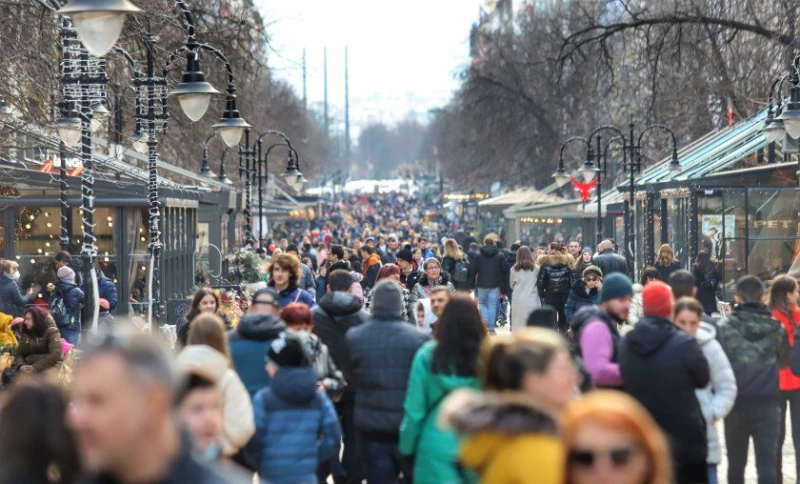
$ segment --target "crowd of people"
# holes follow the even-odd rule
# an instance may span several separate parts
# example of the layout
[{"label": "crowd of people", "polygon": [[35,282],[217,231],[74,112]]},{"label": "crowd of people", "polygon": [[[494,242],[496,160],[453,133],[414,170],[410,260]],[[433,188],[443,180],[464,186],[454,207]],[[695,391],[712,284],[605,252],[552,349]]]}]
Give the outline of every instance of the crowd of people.
[{"label": "crowd of people", "polygon": [[[368,198],[328,217],[317,229],[303,233],[279,232],[258,252],[268,265],[268,282],[250,295],[246,312],[237,322],[226,319],[215,291],[199,287],[178,330],[175,345],[132,329],[119,317],[110,333],[91,340],[80,329],[80,283],[64,254],[54,260],[55,281],[46,302],[34,304],[38,287],[26,293],[16,283],[14,262],[0,262],[0,327],[0,349],[14,345],[14,362],[0,398],[0,484],[22,482],[252,482],[254,474],[267,483],[349,482],[490,483],[715,483],[723,453],[718,428],[724,429],[729,483],[742,483],[751,438],[760,483],[782,482],[781,451],[790,410],[795,450],[800,445],[800,346],[794,345],[800,314],[797,281],[787,276],[775,277],[768,285],[749,275],[736,282],[736,305],[730,314],[718,315],[715,274],[702,252],[691,271],[682,269],[668,245],[660,248],[656,266],[642,270],[637,284],[631,280],[631,266],[610,239],[588,248],[575,238],[535,248],[513,243],[508,249],[494,233],[479,241],[466,235],[440,238],[426,233],[427,216],[415,200],[396,197],[389,204]],[[66,379],[63,370],[66,351],[79,342],[80,356]]]}]

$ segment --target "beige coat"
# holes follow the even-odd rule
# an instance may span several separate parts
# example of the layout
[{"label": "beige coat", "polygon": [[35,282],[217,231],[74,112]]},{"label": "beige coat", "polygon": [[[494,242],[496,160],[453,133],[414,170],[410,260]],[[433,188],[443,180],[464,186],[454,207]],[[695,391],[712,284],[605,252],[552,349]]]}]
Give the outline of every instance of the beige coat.
[{"label": "beige coat", "polygon": [[254,415],[250,396],[238,375],[231,367],[230,361],[221,353],[209,346],[203,345],[189,345],[180,352],[177,359],[178,368],[182,371],[191,371],[217,383],[224,396],[223,421],[223,427],[220,441],[223,455],[231,456],[237,453],[250,439],[255,431]]}]

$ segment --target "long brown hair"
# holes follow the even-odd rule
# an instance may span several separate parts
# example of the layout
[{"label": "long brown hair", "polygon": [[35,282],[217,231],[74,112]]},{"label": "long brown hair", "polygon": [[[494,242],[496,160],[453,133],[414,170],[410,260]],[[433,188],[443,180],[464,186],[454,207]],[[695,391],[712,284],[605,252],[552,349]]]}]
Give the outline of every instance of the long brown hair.
[{"label": "long brown hair", "polygon": [[526,373],[532,371],[538,374],[544,373],[557,353],[561,351],[569,353],[569,349],[565,340],[556,332],[549,329],[534,327],[527,327],[514,334],[499,335],[485,340],[480,352],[479,363],[479,375],[485,390],[498,391],[515,391],[520,390]]},{"label": "long brown hair", "polygon": [[451,296],[445,307],[436,329],[437,344],[433,352],[431,366],[433,373],[446,374],[454,374],[460,376],[477,376],[478,356],[482,343],[486,337],[486,328],[482,320],[478,306],[473,298],[468,295],[456,293]]},{"label": "long brown hair", "polygon": [[187,338],[187,345],[206,345],[220,352],[230,359],[230,355],[227,337],[224,324],[221,318],[215,314],[206,314],[199,315],[192,323]]},{"label": "long brown hair", "polygon": [[773,280],[769,289],[769,307],[774,311],[778,311],[787,316],[787,320],[794,324],[792,312],[787,295],[788,293],[797,291],[797,283],[795,279],[787,275],[780,275]]},{"label": "long brown hair", "polygon": [[667,267],[673,265],[676,261],[674,251],[668,244],[663,244],[659,249],[657,257],[657,263],[662,266]]},{"label": "long brown hair", "polygon": [[518,250],[516,256],[516,262],[514,266],[513,265],[514,270],[519,271],[523,270],[530,271],[534,270],[535,264],[530,248],[527,246],[521,246]]},{"label": "long brown hair", "polygon": [[465,259],[465,256],[461,249],[459,248],[456,240],[452,238],[446,238],[444,245],[444,255],[452,258],[456,261],[461,261]]},{"label": "long brown hair", "polygon": [[[610,430],[629,435],[638,442],[646,456],[648,463],[648,475],[644,482],[651,484],[669,484],[671,480],[671,460],[669,446],[661,429],[643,406],[631,396],[621,392],[610,390],[594,390],[568,407],[562,420],[561,437],[567,453],[571,450],[581,427],[587,423],[594,423]],[[571,482],[572,470],[568,459],[565,463],[565,482]]]},{"label": "long brown hair", "polygon": [[216,304],[215,309],[215,313],[220,307],[220,302],[218,297],[211,288],[201,287],[194,295],[189,311],[188,310],[185,316],[185,321],[190,322],[200,314],[199,303],[207,296],[212,296],[214,299]]}]

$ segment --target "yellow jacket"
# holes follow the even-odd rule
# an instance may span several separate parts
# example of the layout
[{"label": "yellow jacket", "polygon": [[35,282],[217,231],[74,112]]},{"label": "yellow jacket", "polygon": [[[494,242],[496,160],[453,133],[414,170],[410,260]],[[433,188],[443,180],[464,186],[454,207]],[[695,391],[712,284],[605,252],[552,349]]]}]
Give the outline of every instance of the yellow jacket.
[{"label": "yellow jacket", "polygon": [[0,350],[16,347],[18,343],[17,339],[11,329],[10,324],[13,320],[12,316],[0,312]]},{"label": "yellow jacket", "polygon": [[565,452],[557,434],[557,423],[553,417],[531,405],[527,396],[515,392],[502,394],[488,392],[482,393],[470,390],[456,390],[444,401],[439,421],[440,425],[453,428],[463,439],[460,451],[460,460],[463,466],[476,472],[480,477],[480,482],[488,484],[563,484]]},{"label": "yellow jacket", "polygon": [[530,433],[513,436],[491,432],[484,432],[473,436],[462,445],[461,460],[464,466],[478,471],[481,484],[563,484],[564,450],[558,438],[550,435]]}]

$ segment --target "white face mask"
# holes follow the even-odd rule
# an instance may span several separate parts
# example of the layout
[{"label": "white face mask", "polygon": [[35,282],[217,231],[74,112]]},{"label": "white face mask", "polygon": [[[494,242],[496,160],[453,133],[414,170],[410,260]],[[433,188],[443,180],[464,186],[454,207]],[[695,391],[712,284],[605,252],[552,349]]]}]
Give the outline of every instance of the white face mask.
[{"label": "white face mask", "polygon": [[12,275],[12,279],[16,281],[18,281],[20,278],[20,273],[21,272],[17,271]]},{"label": "white face mask", "polygon": [[310,335],[310,331],[304,329],[302,330],[294,330],[293,333],[297,336],[303,341],[307,341]]}]

